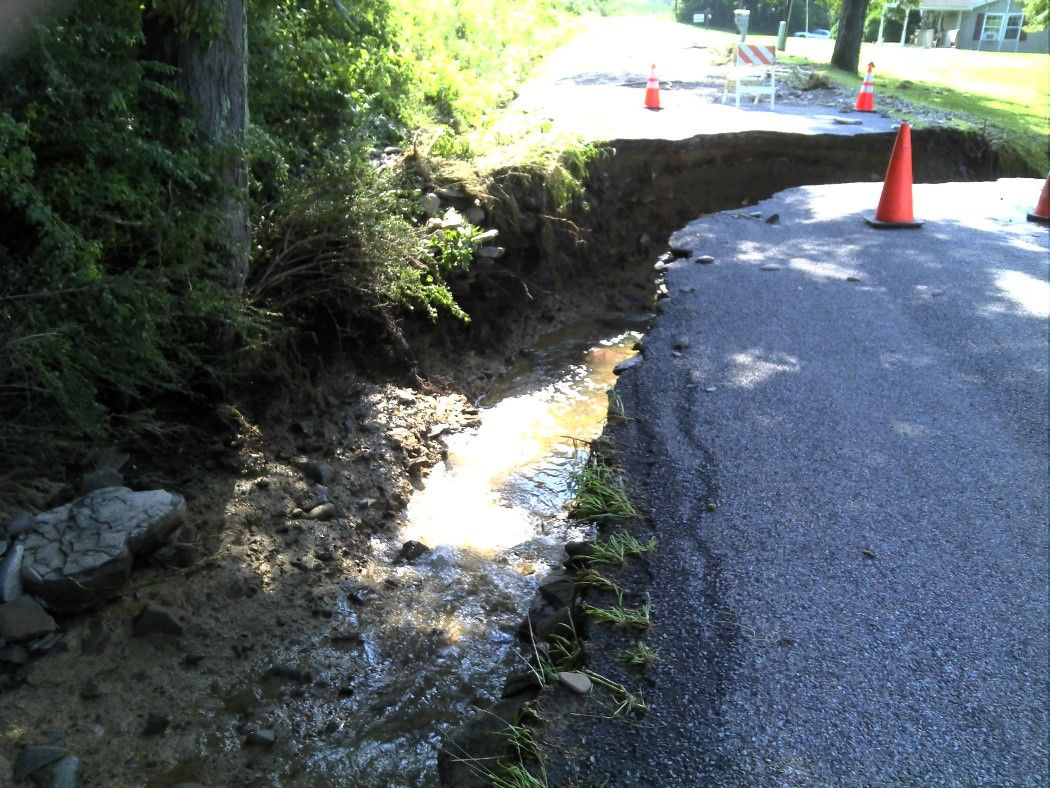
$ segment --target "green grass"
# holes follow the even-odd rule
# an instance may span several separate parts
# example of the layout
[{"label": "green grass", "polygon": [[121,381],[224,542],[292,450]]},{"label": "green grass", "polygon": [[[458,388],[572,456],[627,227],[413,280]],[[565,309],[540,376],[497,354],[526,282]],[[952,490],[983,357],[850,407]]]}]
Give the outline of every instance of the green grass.
[{"label": "green grass", "polygon": [[[888,44],[863,44],[860,64],[875,62],[874,80],[877,110],[879,96],[893,96],[955,116],[958,125],[986,131],[995,143],[999,138],[1037,173],[1045,173],[1050,161],[1050,56],[1043,54],[999,53],[949,49],[925,49]],[[791,38],[782,62],[828,65],[833,45],[830,41]],[[828,75],[837,85],[852,89],[859,87],[862,78],[830,69]]]},{"label": "green grass", "polygon": [[615,654],[616,658],[633,667],[644,669],[653,665],[659,658],[658,652],[653,649],[643,641],[638,641],[633,647],[621,650]]},{"label": "green grass", "polygon": [[621,565],[629,557],[635,557],[653,551],[656,546],[656,538],[652,537],[644,543],[639,542],[632,534],[623,531],[619,531],[605,538],[597,540],[591,544],[587,561],[592,564],[600,564]]},{"label": "green grass", "polygon": [[632,519],[638,516],[638,512],[628,499],[622,479],[611,468],[600,461],[591,461],[582,469],[573,481],[575,496],[570,518],[600,522]]},{"label": "green grass", "polygon": [[590,616],[598,623],[605,623],[637,629],[647,629],[650,624],[651,601],[647,597],[645,602],[639,607],[631,608],[618,605],[606,608],[594,606],[587,603],[582,604],[584,612]]},{"label": "green grass", "polygon": [[614,581],[597,572],[592,569],[585,569],[578,573],[575,579],[576,585],[590,587],[594,589],[612,594],[617,598],[618,604],[622,604],[623,591]]}]

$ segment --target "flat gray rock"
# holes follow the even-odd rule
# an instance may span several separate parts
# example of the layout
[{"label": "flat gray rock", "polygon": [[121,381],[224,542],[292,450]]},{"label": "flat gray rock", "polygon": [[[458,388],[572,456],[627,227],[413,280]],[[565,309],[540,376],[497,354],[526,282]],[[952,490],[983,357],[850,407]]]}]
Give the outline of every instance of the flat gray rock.
[{"label": "flat gray rock", "polygon": [[133,554],[153,550],[161,544],[171,532],[185,521],[185,502],[181,496],[161,490],[134,492],[124,487],[111,487],[94,491],[68,504],[37,515],[32,525],[20,539],[25,551],[22,567],[22,580],[26,590],[41,597],[49,607],[58,610],[80,610],[91,606],[126,583],[130,575]]},{"label": "flat gray rock", "polygon": [[50,764],[55,763],[68,755],[68,751],[60,747],[42,745],[42,746],[28,746],[20,752],[14,764],[13,777],[16,782],[22,781]]},{"label": "flat gray rock", "polygon": [[23,594],[21,575],[21,570],[24,553],[23,545],[16,543],[7,553],[0,564],[0,602],[5,603],[13,601]]},{"label": "flat gray rock", "polygon": [[44,609],[40,604],[30,597],[23,596],[12,602],[0,605],[0,636],[10,642],[18,642],[30,640],[54,632],[57,628],[56,622]]},{"label": "flat gray rock", "polygon": [[592,687],[592,682],[590,678],[584,674],[579,672],[570,671],[566,672],[559,672],[558,677],[560,682],[578,694],[585,694],[591,691]]}]

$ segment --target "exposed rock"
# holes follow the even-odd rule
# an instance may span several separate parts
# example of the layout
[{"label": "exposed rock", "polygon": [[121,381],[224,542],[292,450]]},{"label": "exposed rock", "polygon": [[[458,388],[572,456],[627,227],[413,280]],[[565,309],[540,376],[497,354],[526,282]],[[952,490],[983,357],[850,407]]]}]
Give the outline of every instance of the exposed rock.
[{"label": "exposed rock", "polygon": [[761,265],[761,270],[766,271],[777,271],[781,269],[781,265],[770,263]]},{"label": "exposed rock", "polygon": [[49,788],[76,788],[80,783],[82,764],[78,757],[71,755],[67,755],[50,767],[48,779],[42,783]]},{"label": "exposed rock", "polygon": [[325,486],[329,486],[336,476],[334,468],[330,464],[315,460],[310,460],[303,467],[304,474],[311,480],[318,484]]},{"label": "exposed rock", "polygon": [[96,490],[103,489],[109,487],[119,487],[123,486],[124,482],[122,474],[110,467],[105,467],[83,474],[81,484],[81,494],[86,494]]},{"label": "exposed rock", "polygon": [[17,536],[30,528],[34,524],[34,519],[33,515],[26,511],[22,511],[8,519],[5,524],[4,529],[9,536]]},{"label": "exposed rock", "polygon": [[477,251],[477,256],[482,258],[495,259],[502,257],[505,253],[505,248],[501,246],[496,246],[486,245],[480,247]]},{"label": "exposed rock", "polygon": [[659,261],[654,264],[654,269],[657,273],[661,273],[665,272],[668,268],[668,264],[663,261]]},{"label": "exposed rock", "polygon": [[23,665],[27,663],[29,659],[29,651],[21,645],[12,644],[0,649],[0,663],[19,665]]},{"label": "exposed rock", "polygon": [[13,601],[0,606],[0,634],[5,640],[15,643],[34,639],[53,632],[57,629],[57,625],[53,618],[48,614],[40,604],[30,597],[23,596]]},{"label": "exposed rock", "polygon": [[676,350],[681,351],[690,347],[691,343],[689,337],[685,335],[680,335],[673,340],[672,347]]},{"label": "exposed rock", "polygon": [[702,255],[695,258],[695,262],[699,264],[712,264],[715,262],[715,258],[710,255]]},{"label": "exposed rock", "polygon": [[307,683],[312,680],[312,676],[309,672],[288,664],[275,664],[268,669],[265,674],[266,676],[295,681],[301,683]]},{"label": "exposed rock", "polygon": [[441,229],[457,229],[463,225],[464,221],[464,217],[457,211],[453,208],[449,208],[445,213],[441,219],[440,225]]},{"label": "exposed rock", "polygon": [[674,258],[686,258],[692,256],[693,250],[683,244],[675,243],[671,243],[669,247],[669,251]]},{"label": "exposed rock", "polygon": [[122,486],[97,490],[70,503],[36,516],[32,528],[21,537],[26,550],[21,573],[26,591],[39,595],[52,609],[77,610],[87,608],[126,583],[132,569],[132,554],[156,549],[170,533],[185,521],[185,502],[181,496],[161,490],[134,492]]},{"label": "exposed rock", "polygon": [[422,207],[425,214],[429,217],[436,217],[441,211],[442,206],[440,197],[432,191],[422,197]]},{"label": "exposed rock", "polygon": [[495,240],[499,235],[499,229],[490,229],[472,237],[472,241],[480,244],[484,244]]},{"label": "exposed rock", "polygon": [[60,747],[44,745],[28,746],[20,752],[16,759],[12,775],[15,782],[23,781],[42,769],[61,760],[69,754],[67,750]]},{"label": "exposed rock", "polygon": [[323,521],[334,519],[339,514],[334,504],[330,503],[323,503],[313,508],[308,512],[303,515],[304,519]]},{"label": "exposed rock", "polygon": [[170,716],[166,713],[151,710],[148,714],[143,731],[143,735],[148,736],[158,735],[164,732],[167,728],[170,722]]},{"label": "exposed rock", "polygon": [[564,548],[567,555],[572,558],[576,558],[588,556],[591,551],[591,542],[587,541],[574,541],[566,543]]},{"label": "exposed rock", "polygon": [[861,119],[847,118],[836,117],[833,120],[834,123],[838,125],[846,125],[857,126],[862,125],[863,121]]},{"label": "exposed rock", "polygon": [[54,632],[43,636],[34,642],[30,643],[29,648],[31,652],[44,652],[58,645],[63,639],[62,633]]},{"label": "exposed rock", "polygon": [[585,674],[573,671],[567,672],[559,672],[558,677],[560,682],[571,689],[575,692],[581,694],[585,694],[591,691],[592,687],[592,680]]},{"label": "exposed rock", "polygon": [[13,601],[22,595],[23,591],[21,575],[24,552],[24,546],[17,542],[7,553],[0,564],[0,603],[7,603]]},{"label": "exposed rock", "polygon": [[772,225],[780,223],[780,217],[779,213],[772,213],[764,219],[765,223]]},{"label": "exposed rock", "polygon": [[539,592],[543,599],[555,607],[571,605],[575,598],[576,589],[572,577],[561,575],[548,580],[539,586]]},{"label": "exposed rock", "polygon": [[176,636],[182,636],[183,628],[175,619],[171,612],[152,603],[147,603],[133,619],[132,630],[134,635],[142,637],[154,634],[162,634]]},{"label": "exposed rock", "polygon": [[254,746],[266,748],[271,748],[274,746],[276,737],[275,731],[268,729],[259,729],[248,733],[245,742],[245,746]]},{"label": "exposed rock", "polygon": [[480,225],[485,219],[485,211],[481,206],[476,204],[467,209],[465,213],[468,222],[475,225]]},{"label": "exposed rock", "polygon": [[532,634],[537,641],[549,639],[553,635],[559,635],[571,639],[576,631],[576,622],[571,610],[567,607],[563,607],[553,613],[538,620],[532,626]]},{"label": "exposed rock", "polygon": [[402,562],[411,563],[432,549],[420,542],[413,540],[409,540],[403,544],[395,560],[397,562]]},{"label": "exposed rock", "polygon": [[521,670],[512,674],[507,678],[502,692],[501,697],[508,698],[525,693],[538,691],[541,685],[539,680],[535,672],[531,670]]},{"label": "exposed rock", "polygon": [[621,362],[614,367],[613,371],[615,375],[619,375],[628,370],[642,363],[643,356],[639,355],[636,355]]},{"label": "exposed rock", "polygon": [[440,784],[465,788],[490,785],[490,781],[478,774],[477,763],[494,763],[505,755],[507,747],[506,729],[528,698],[520,695],[498,702],[480,714],[446,740],[438,757],[438,772]]}]

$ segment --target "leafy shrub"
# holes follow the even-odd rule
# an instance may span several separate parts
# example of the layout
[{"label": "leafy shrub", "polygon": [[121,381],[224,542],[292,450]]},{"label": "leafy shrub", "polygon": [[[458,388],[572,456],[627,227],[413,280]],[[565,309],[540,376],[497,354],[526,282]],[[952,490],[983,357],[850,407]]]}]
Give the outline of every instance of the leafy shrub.
[{"label": "leafy shrub", "polygon": [[7,454],[31,454],[52,442],[66,443],[104,437],[114,426],[127,427],[129,414],[147,412],[149,399],[161,391],[187,388],[196,378],[218,374],[209,338],[217,324],[233,319],[229,296],[216,287],[206,241],[212,215],[201,199],[210,182],[204,152],[190,143],[190,130],[174,120],[175,97],[164,83],[167,66],[138,60],[142,39],[138,5],[83,0],[73,13],[46,28],[37,28],[18,57],[3,63],[5,80],[0,87],[0,227],[0,392],[0,446]]},{"label": "leafy shrub", "polygon": [[257,232],[257,253],[249,283],[249,297],[261,308],[278,311],[300,327],[317,321],[319,309],[330,321],[329,328],[346,329],[368,311],[422,310],[434,320],[441,308],[461,318],[467,317],[454,301],[442,278],[448,267],[431,253],[420,229],[409,218],[414,212],[414,196],[398,169],[378,169],[364,161],[359,149],[349,147],[328,155],[309,175],[289,181],[276,203],[266,210]]}]

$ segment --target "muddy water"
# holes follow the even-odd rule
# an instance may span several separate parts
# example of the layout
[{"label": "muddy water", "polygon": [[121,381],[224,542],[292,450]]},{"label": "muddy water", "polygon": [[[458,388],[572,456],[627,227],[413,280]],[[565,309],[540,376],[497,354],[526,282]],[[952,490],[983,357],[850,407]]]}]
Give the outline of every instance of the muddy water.
[{"label": "muddy water", "polygon": [[[480,405],[481,427],[447,437],[448,460],[434,470],[411,500],[396,538],[373,541],[371,562],[359,577],[348,580],[349,599],[340,611],[346,636],[319,646],[312,663],[325,666],[320,679],[341,688],[341,708],[312,708],[309,699],[284,704],[290,726],[301,729],[322,728],[326,735],[305,742],[284,779],[360,785],[435,786],[437,757],[445,736],[498,697],[506,675],[521,658],[515,634],[543,577],[561,562],[564,542],[591,536],[586,529],[566,519],[570,474],[585,459],[586,445],[602,429],[615,365],[630,355],[639,334],[625,326],[588,326],[572,327],[547,337]],[[403,542],[414,539],[432,549],[410,563],[396,561]]]}]

